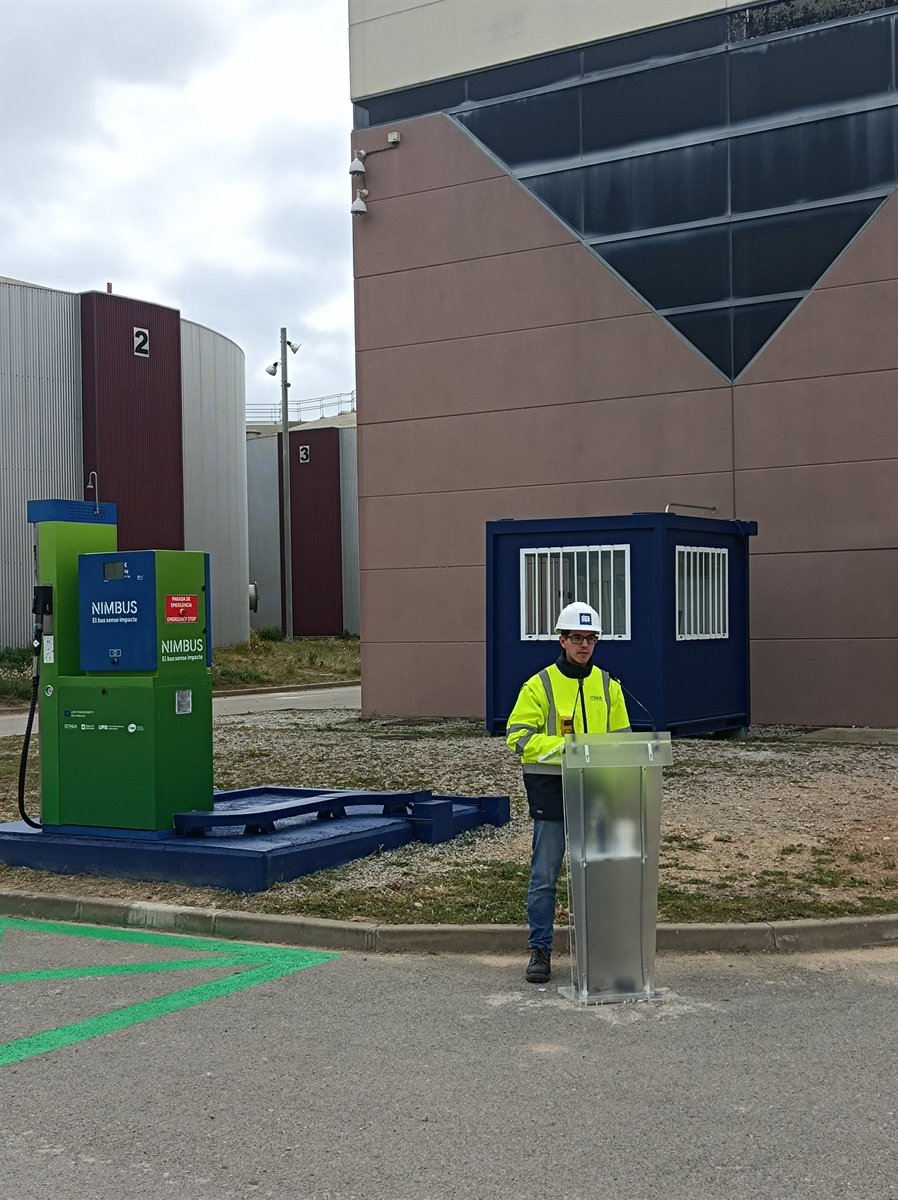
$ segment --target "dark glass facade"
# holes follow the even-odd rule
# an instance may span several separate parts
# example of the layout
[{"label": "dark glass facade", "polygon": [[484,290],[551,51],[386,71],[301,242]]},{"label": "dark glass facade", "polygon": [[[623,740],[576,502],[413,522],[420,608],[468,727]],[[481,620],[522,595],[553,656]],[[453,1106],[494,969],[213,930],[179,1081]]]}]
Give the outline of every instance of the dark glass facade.
[{"label": "dark glass facade", "polygon": [[729,379],[737,376],[898,184],[898,91],[896,87],[896,5],[874,0],[790,0],[721,13],[364,101],[356,108],[359,127],[436,111],[449,112]]}]

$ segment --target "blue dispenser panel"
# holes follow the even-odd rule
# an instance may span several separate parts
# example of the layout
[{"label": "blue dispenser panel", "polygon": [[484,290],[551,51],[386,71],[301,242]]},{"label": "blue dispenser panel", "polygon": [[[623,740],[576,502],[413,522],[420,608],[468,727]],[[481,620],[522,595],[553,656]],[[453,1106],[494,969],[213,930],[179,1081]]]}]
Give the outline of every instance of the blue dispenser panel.
[{"label": "blue dispenser panel", "polygon": [[157,669],[155,551],[120,551],[79,555],[80,662],[82,671],[122,672],[153,671]]}]

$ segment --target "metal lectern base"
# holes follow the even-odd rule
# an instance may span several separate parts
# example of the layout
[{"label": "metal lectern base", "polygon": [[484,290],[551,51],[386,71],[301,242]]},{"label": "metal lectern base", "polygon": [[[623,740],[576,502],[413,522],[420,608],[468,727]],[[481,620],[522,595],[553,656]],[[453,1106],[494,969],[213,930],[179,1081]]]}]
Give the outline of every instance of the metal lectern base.
[{"label": "metal lectern base", "polygon": [[625,1004],[648,1003],[660,1003],[664,1000],[659,992],[642,992],[638,993],[608,990],[583,994],[573,984],[563,987],[559,987],[558,992],[567,999],[581,1005]]}]

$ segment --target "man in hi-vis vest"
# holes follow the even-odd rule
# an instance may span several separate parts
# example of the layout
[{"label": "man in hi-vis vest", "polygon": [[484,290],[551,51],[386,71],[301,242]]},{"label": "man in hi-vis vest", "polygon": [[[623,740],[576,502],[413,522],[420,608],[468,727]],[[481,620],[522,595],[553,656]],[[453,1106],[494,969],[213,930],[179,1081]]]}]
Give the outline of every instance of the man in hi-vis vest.
[{"label": "man in hi-vis vest", "polygon": [[572,602],[562,610],[555,625],[562,651],[556,662],[524,682],[507,724],[506,742],[521,758],[530,814],[534,821],[530,880],[527,903],[531,956],[524,976],[529,983],[545,983],[550,977],[557,881],[565,851],[561,762],[564,734],[576,732],[595,733],[629,731],[629,719],[621,687],[608,673],[590,663],[600,632],[598,613],[584,602]]}]

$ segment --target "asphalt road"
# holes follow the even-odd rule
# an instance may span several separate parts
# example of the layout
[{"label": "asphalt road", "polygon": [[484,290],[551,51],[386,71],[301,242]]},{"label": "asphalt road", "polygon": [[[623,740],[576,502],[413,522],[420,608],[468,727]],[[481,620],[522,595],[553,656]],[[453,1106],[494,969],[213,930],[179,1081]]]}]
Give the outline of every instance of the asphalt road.
[{"label": "asphalt road", "polygon": [[[898,1195],[895,1004],[898,985],[898,947],[814,956],[665,956],[658,961],[660,1004],[582,1009],[556,994],[524,984],[518,959],[344,954],[266,983],[0,1066],[0,1195],[25,1200],[233,1200],[261,1196],[287,1200],[507,1200],[547,1196],[688,1200],[793,1200]],[[43,968],[160,964],[197,957],[197,948],[86,939],[15,926],[0,943],[0,1048],[29,1045],[37,1032],[81,1022],[94,1029],[98,1013],[140,1003],[147,1012],[166,993],[185,987],[185,972],[49,979],[33,974]],[[208,985],[234,972],[204,967],[190,981]]]},{"label": "asphalt road", "polygon": [[[317,688],[304,691],[264,692],[238,696],[217,696],[213,698],[213,716],[245,714],[286,709],[320,710],[338,708],[360,708],[360,684],[352,684],[331,688]],[[0,714],[0,736],[21,736],[25,733],[27,714],[22,713]]]}]

